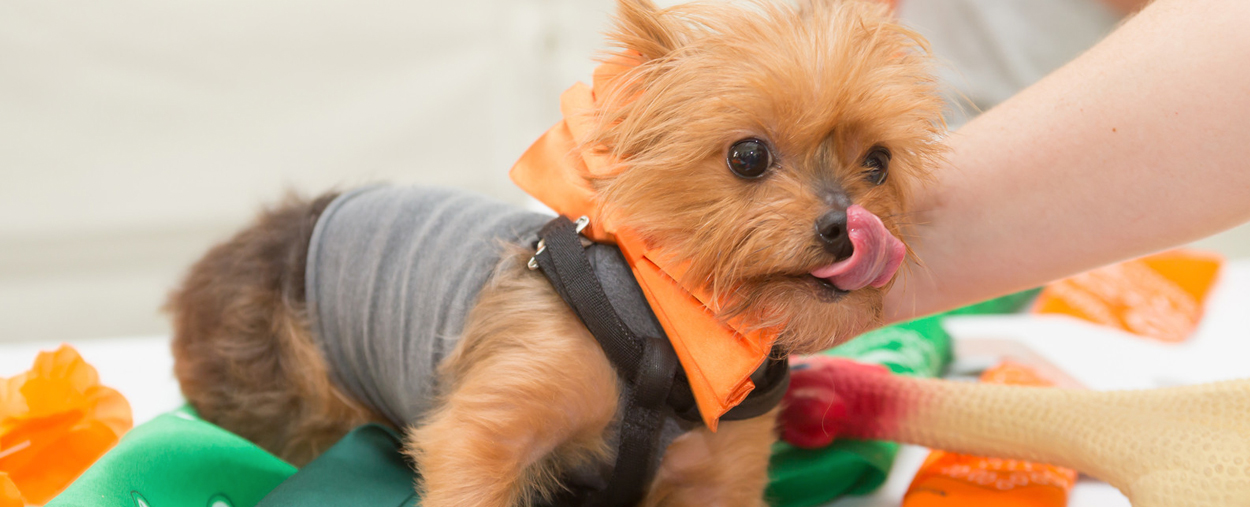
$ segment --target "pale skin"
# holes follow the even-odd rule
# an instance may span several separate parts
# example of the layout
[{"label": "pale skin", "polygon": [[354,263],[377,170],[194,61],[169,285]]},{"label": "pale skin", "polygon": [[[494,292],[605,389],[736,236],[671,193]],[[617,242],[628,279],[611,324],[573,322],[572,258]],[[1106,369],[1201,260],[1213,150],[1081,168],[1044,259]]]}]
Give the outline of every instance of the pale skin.
[{"label": "pale skin", "polygon": [[1128,14],[1135,13],[1146,5],[1150,3],[1150,0],[1102,0],[1103,3],[1113,10],[1118,12],[1121,14]]},{"label": "pale skin", "polygon": [[1200,239],[1250,220],[1250,29],[1250,2],[1239,0],[1159,0],[1150,4],[1089,52],[950,135],[948,160],[934,172],[935,179],[916,191],[913,235],[907,239],[918,261],[906,266],[886,299],[886,320],[896,322],[1027,288],[1085,270]]}]

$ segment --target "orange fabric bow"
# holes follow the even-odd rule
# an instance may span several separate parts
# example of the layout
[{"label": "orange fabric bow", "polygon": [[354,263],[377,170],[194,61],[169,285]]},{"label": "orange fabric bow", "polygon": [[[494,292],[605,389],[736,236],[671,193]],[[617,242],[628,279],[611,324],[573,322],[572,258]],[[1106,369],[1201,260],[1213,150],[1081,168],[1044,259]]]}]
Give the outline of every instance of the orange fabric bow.
[{"label": "orange fabric bow", "polygon": [[626,56],[613,59],[599,66],[594,73],[594,89],[578,82],[561,95],[561,108],[564,119],[549,130],[529,148],[511,170],[510,176],[519,187],[560,214],[569,217],[588,216],[592,221],[584,233],[597,242],[617,243],[627,260],[650,305],[669,338],[689,379],[694,396],[706,425],[715,432],[720,417],[743,400],[755,386],[749,377],[767,358],[776,337],[773,333],[758,331],[741,332],[730,323],[721,322],[715,315],[710,297],[703,290],[683,286],[680,281],[685,266],[668,261],[632,230],[617,226],[610,217],[601,212],[592,178],[611,176],[621,169],[620,162],[609,155],[583,146],[596,121],[592,113],[606,93],[614,77],[637,65],[639,59]]},{"label": "orange fabric bow", "polygon": [[119,440],[132,424],[130,404],[116,391],[100,385],[96,370],[85,362],[73,348],[63,346],[53,352],[41,352],[28,372],[6,379],[0,377],[0,506],[46,503],[67,486]]}]

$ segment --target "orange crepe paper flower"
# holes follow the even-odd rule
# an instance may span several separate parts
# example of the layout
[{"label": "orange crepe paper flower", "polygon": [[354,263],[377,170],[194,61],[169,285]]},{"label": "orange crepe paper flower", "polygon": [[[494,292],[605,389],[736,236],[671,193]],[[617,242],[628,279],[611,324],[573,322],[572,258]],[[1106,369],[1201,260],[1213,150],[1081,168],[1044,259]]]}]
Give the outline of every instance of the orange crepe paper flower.
[{"label": "orange crepe paper flower", "polygon": [[1038,313],[1062,314],[1127,331],[1141,336],[1166,342],[1180,342],[1189,337],[1198,325],[1203,313],[1203,304],[1224,260],[1217,254],[1188,250],[1174,250],[1097,269],[1055,282],[1047,286],[1039,296],[1034,311]]},{"label": "orange crepe paper flower", "polygon": [[7,473],[0,472],[0,507],[23,507],[25,505],[20,492],[9,477]]},{"label": "orange crepe paper flower", "polygon": [[711,308],[715,307],[708,294],[698,288],[685,286],[679,282],[685,266],[668,261],[633,231],[616,225],[612,218],[601,213],[592,179],[610,176],[621,167],[620,162],[604,152],[584,147],[584,142],[594,126],[594,112],[599,100],[606,96],[614,78],[640,63],[640,56],[626,55],[603,63],[594,72],[594,89],[578,82],[561,95],[561,108],[564,119],[549,130],[526,151],[509,174],[519,187],[560,214],[569,217],[587,216],[592,220],[584,233],[596,241],[617,244],[627,260],[649,303],[669,338],[689,379],[696,402],[708,427],[715,432],[720,417],[743,400],[755,388],[749,377],[767,358],[776,336],[766,331],[741,331],[718,319]]},{"label": "orange crepe paper flower", "polygon": [[117,442],[132,425],[131,409],[127,401],[117,391],[100,385],[96,370],[85,362],[73,348],[63,345],[54,352],[41,352],[28,372],[6,379],[0,378],[0,507],[20,506],[25,503],[44,504],[60,492]]}]

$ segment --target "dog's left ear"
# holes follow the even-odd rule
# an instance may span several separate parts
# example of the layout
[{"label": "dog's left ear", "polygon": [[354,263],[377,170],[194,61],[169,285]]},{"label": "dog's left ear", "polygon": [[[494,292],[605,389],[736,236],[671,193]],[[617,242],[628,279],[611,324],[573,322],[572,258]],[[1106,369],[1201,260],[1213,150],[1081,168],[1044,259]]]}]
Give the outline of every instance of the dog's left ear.
[{"label": "dog's left ear", "polygon": [[649,0],[619,0],[614,29],[608,34],[608,38],[621,48],[641,55],[643,61],[661,58],[679,47],[681,43],[681,36],[675,23],[666,18],[666,14]]}]

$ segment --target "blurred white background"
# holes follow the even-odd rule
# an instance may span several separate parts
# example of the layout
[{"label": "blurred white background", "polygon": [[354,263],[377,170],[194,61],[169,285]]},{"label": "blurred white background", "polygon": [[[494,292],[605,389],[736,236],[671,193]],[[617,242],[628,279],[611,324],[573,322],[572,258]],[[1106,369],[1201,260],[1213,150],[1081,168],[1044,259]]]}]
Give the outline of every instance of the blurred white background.
[{"label": "blurred white background", "polygon": [[[611,0],[264,0],[164,1],[10,0],[0,4],[0,341],[59,340],[165,333],[169,326],[157,308],[180,274],[204,250],[242,225],[259,207],[291,189],[311,193],[380,180],[461,186],[520,203],[525,197],[507,181],[506,170],[527,145],[558,118],[558,94],[572,82],[587,79],[612,7]],[[1081,52],[1113,27],[1119,18],[1096,0],[903,0],[902,17],[932,39],[949,86],[981,108],[990,107]],[[1250,233],[1243,229],[1204,243],[1236,256],[1250,255]]]},{"label": "blurred white background", "polygon": [[182,271],[211,244],[225,238],[264,205],[292,188],[309,194],[376,181],[414,182],[465,187],[519,202],[524,197],[506,178],[506,170],[531,141],[558,119],[558,94],[589,71],[612,5],[609,1],[564,0],[352,1],[324,0],[230,0],[196,1],[120,0],[115,2],[16,0],[0,4],[0,281],[0,340],[64,339],[158,333],[168,328],[157,308]]}]

